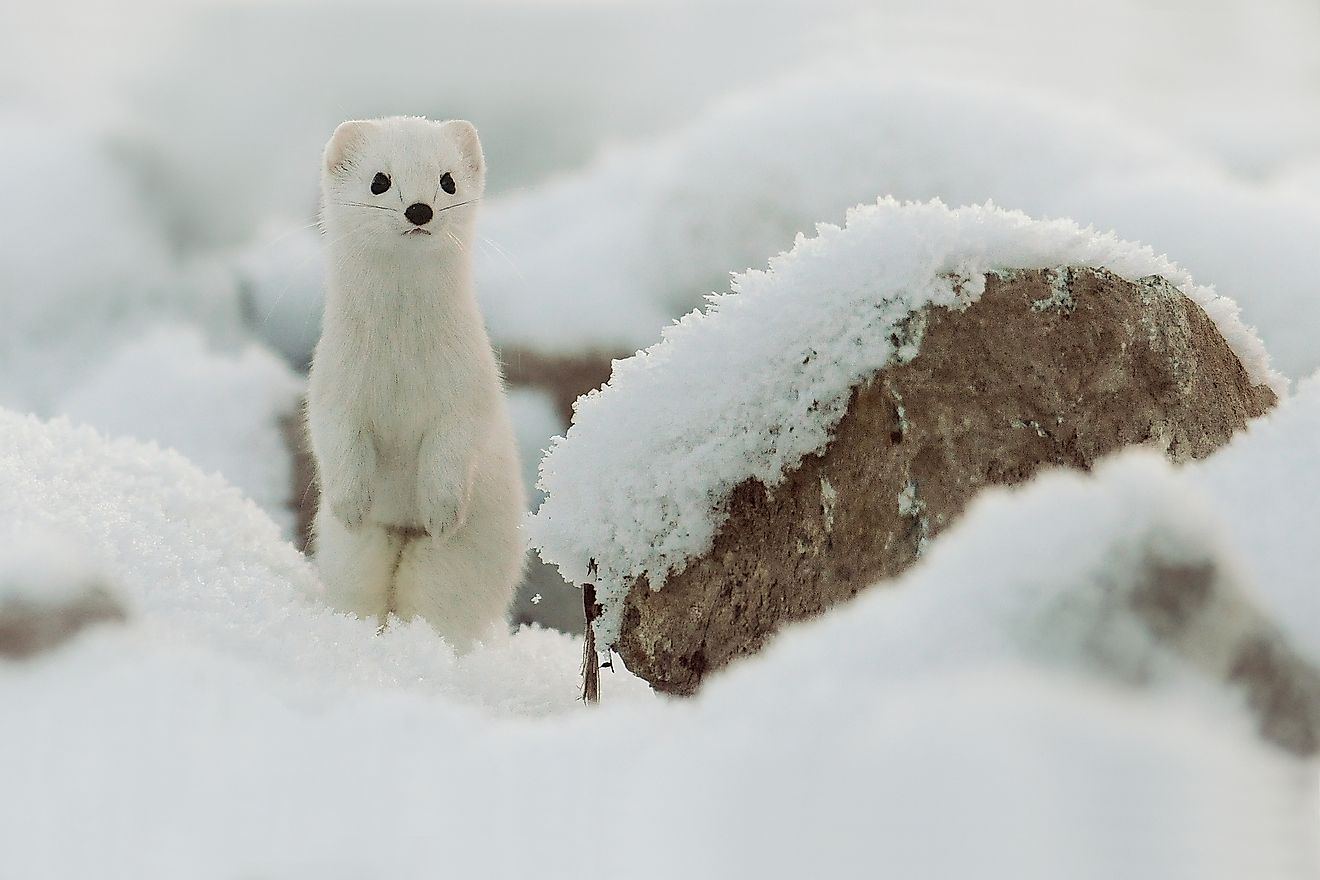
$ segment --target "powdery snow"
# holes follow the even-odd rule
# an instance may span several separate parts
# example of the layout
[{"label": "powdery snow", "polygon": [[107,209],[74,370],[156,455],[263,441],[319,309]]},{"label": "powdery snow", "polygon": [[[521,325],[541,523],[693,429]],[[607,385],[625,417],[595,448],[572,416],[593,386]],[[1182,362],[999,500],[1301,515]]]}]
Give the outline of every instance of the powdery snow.
[{"label": "powdery snow", "polygon": [[1251,740],[1230,713],[1199,711],[1008,666],[930,676],[914,686],[881,686],[856,676],[845,700],[815,671],[721,691],[719,700],[611,708],[551,722],[496,724],[434,699],[361,696],[326,705],[282,692],[249,671],[191,652],[135,644],[129,633],[107,631],[85,638],[65,652],[25,667],[0,667],[0,693],[8,714],[0,736],[0,837],[8,869],[25,880],[277,877],[287,880],[454,876],[517,878],[592,875],[640,878],[871,876],[879,869],[901,876],[1124,880],[1302,880],[1313,876],[1313,802],[1298,766]]},{"label": "powdery snow", "polygon": [[[457,661],[425,627],[374,628],[318,607],[312,571],[252,504],[174,455],[126,440],[106,442],[90,431],[0,412],[0,535],[58,524],[92,564],[137,600],[128,624],[92,628],[56,651],[23,663],[1,663],[0,842],[7,869],[28,880],[266,876],[334,880],[365,876],[579,876],[585,860],[593,873],[644,878],[852,876],[882,868],[903,876],[1187,880],[1315,877],[1316,770],[1261,742],[1238,694],[1168,651],[1123,610],[1142,558],[1213,563],[1242,597],[1252,597],[1234,562],[1234,542],[1195,479],[1148,452],[1134,451],[1088,475],[1061,471],[1017,489],[987,491],[906,576],[780,635],[762,654],[731,666],[691,701],[635,701],[623,675],[605,677],[606,704],[590,711],[572,702],[580,642],[543,631],[520,631]],[[559,711],[553,719],[490,717]]]},{"label": "powdery snow", "polygon": [[[579,400],[567,438],[557,438],[541,464],[541,486],[548,496],[528,525],[534,547],[570,581],[584,581],[593,558],[598,567],[597,590],[606,608],[597,630],[604,645],[616,639],[621,599],[633,579],[645,575],[653,588],[709,548],[725,514],[721,504],[734,487],[750,478],[772,487],[806,455],[822,450],[846,408],[850,390],[894,358],[911,358],[920,344],[900,324],[923,306],[964,307],[981,295],[987,270],[1073,265],[1103,267],[1125,278],[1162,275],[1204,308],[1242,360],[1252,380],[1285,391],[1286,382],[1271,370],[1261,342],[1238,320],[1236,305],[1193,283],[1184,271],[1148,248],[1063,221],[1038,221],[989,206],[948,209],[942,203],[904,204],[885,199],[849,212],[846,229],[822,224],[815,238],[799,238],[793,250],[770,260],[769,271],[750,271],[733,279],[733,293],[712,297],[706,311],[691,313],[665,331],[661,342],[615,365],[609,385]],[[958,292],[950,275],[965,279]]]},{"label": "powdery snow", "polygon": [[[217,476],[208,476],[175,453],[126,439],[107,441],[91,430],[0,411],[0,535],[21,529],[56,529],[83,548],[86,558],[127,596],[139,625],[161,644],[198,646],[306,695],[355,692],[439,694],[498,713],[541,714],[574,706],[581,640],[542,630],[523,630],[511,636],[494,631],[480,648],[460,658],[422,622],[396,623],[379,636],[374,623],[336,614],[320,602],[321,587],[309,562],[288,543],[268,515]],[[618,700],[645,690],[635,679],[622,674],[609,681]]]}]

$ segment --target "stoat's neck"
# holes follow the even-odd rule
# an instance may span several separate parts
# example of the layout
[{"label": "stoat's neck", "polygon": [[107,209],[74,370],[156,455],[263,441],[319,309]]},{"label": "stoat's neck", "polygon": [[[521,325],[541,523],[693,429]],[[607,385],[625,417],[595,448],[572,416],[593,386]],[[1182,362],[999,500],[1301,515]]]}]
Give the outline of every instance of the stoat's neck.
[{"label": "stoat's neck", "polygon": [[326,325],[345,319],[359,325],[376,326],[386,325],[406,332],[409,322],[430,323],[439,320],[451,325],[480,321],[473,291],[470,234],[465,230],[456,230],[457,242],[438,230],[441,241],[400,242],[400,246],[390,249],[365,248],[354,242],[348,242],[330,249],[327,271]]}]

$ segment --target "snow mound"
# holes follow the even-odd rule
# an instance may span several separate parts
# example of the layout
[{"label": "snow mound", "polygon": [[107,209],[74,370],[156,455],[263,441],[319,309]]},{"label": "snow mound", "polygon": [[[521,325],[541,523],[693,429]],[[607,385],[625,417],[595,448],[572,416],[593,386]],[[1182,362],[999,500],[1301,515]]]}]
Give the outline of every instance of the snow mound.
[{"label": "snow mound", "polygon": [[[422,622],[397,623],[377,637],[374,623],[336,614],[320,602],[321,587],[309,562],[288,543],[268,515],[217,476],[206,475],[177,454],[126,439],[107,441],[90,429],[0,411],[0,534],[25,528],[56,529],[67,535],[127,598],[139,624],[156,644],[201,648],[306,695],[330,695],[363,690],[438,694],[495,712],[539,714],[571,707],[575,702],[581,641],[548,631],[524,630],[512,635],[495,633],[478,649],[460,658]],[[645,688],[620,675],[616,692],[622,699]]]},{"label": "snow mound", "polygon": [[[14,875],[40,880],[79,876],[162,878],[433,876],[437,871],[503,878],[580,874],[586,828],[593,871],[627,877],[722,876],[851,876],[880,859],[896,875],[1044,880],[1065,876],[1181,880],[1316,876],[1314,769],[1261,742],[1241,701],[1123,616],[1121,597],[1146,556],[1219,565],[1235,590],[1231,542],[1189,474],[1138,451],[1089,475],[1053,474],[1018,490],[989,492],[902,580],[785,633],[761,654],[734,665],[694,700],[633,702],[616,686],[597,710],[553,718],[490,718],[488,712],[542,714],[571,706],[579,642],[544,631],[523,631],[456,660],[425,627],[374,628],[318,607],[312,571],[254,505],[177,457],[124,439],[107,443],[88,429],[0,413],[0,536],[57,523],[93,564],[137,598],[133,623],[89,630],[59,649],[19,663],[1,663],[0,846]],[[655,847],[657,827],[676,845]]]},{"label": "snow mound", "polygon": [[[879,859],[894,875],[1049,880],[1063,876],[1168,880],[1313,877],[1313,811],[1294,764],[1252,742],[1225,718],[1010,667],[929,677],[916,687],[861,685],[843,701],[814,694],[815,674],[780,681],[776,700],[727,691],[724,700],[603,712],[562,722],[496,725],[438,702],[364,697],[326,707],[308,707],[234,668],[180,651],[127,650],[102,635],[20,674],[0,674],[0,694],[10,715],[0,734],[0,818],[7,865],[18,876],[39,880],[80,876],[219,879],[246,876],[289,878],[422,877],[453,873],[505,878],[578,876],[583,863],[583,828],[590,828],[589,861],[602,874],[640,878],[858,876]],[[655,846],[658,827],[674,845]]]},{"label": "snow mound", "polygon": [[[181,266],[173,255],[163,229],[150,217],[128,164],[115,154],[106,139],[78,128],[54,126],[6,118],[0,120],[0,191],[5,192],[5,207],[0,213],[0,386],[0,405],[49,414],[51,402],[86,373],[88,364],[164,316],[194,317],[219,333],[237,329],[236,297],[224,274],[199,266]],[[71,240],[70,219],[82,233]]]},{"label": "snow mound", "polygon": [[822,219],[837,223],[847,208],[883,196],[961,204],[993,203],[1041,217],[1065,217],[1136,240],[1155,242],[1196,277],[1234,299],[1268,344],[1281,370],[1297,378],[1320,367],[1320,356],[1307,331],[1320,323],[1306,242],[1320,239],[1320,206],[1235,176],[1195,149],[1163,139],[1111,112],[1000,88],[862,71],[790,78],[717,103],[696,121],[650,144],[611,151],[586,168],[523,193],[490,200],[484,212],[478,271],[483,305],[496,340],[539,351],[630,350],[652,343],[659,327],[692,308],[707,291],[724,289],[728,271],[758,265]]},{"label": "snow mound", "polygon": [[589,168],[522,194],[488,204],[482,230],[500,248],[480,253],[482,303],[496,337],[539,350],[617,349],[649,344],[668,319],[688,311],[705,292],[724,288],[729,270],[758,265],[822,219],[839,219],[848,208],[884,195],[966,204],[993,200],[1012,208],[1033,208],[1036,195],[1067,188],[1075,180],[1175,165],[1188,157],[1155,139],[1135,134],[1114,121],[1003,91],[938,83],[870,80],[854,76],[796,79],[720,102],[697,122],[647,146],[613,151]]},{"label": "snow mound", "polygon": [[[784,634],[761,655],[737,664],[692,701],[606,705],[576,717],[500,723],[421,692],[344,693],[318,700],[230,657],[199,651],[196,644],[133,630],[95,633],[39,664],[0,672],[0,697],[10,714],[0,733],[0,833],[9,866],[22,877],[118,876],[139,878],[429,876],[440,870],[496,877],[571,876],[581,871],[584,828],[596,829],[606,791],[608,824],[589,836],[593,870],[626,877],[721,876],[853,876],[879,858],[894,875],[1046,879],[1066,876],[1184,880],[1314,877],[1314,771],[1258,741],[1243,710],[1152,655],[1152,641],[1103,616],[1136,547],[1222,561],[1221,542],[1163,461],[1137,455],[1090,477],[1070,474],[1039,480],[1023,491],[991,493],[903,581]],[[1021,564],[1045,545],[1052,569]],[[79,846],[56,845],[70,826],[79,830]],[[315,653],[305,631],[282,636]],[[1103,554],[1116,551],[1120,565],[1107,570]],[[655,847],[657,827],[676,845]]]},{"label": "snow mound", "polygon": [[233,354],[211,350],[199,329],[184,324],[156,327],[137,340],[118,349],[83,382],[66,395],[55,408],[58,413],[110,435],[128,436],[174,449],[205,471],[217,472],[259,504],[287,530],[292,528],[292,463],[279,420],[298,413],[304,383],[277,357],[252,343]]},{"label": "snow mound", "polygon": [[1217,512],[1229,526],[1243,569],[1258,588],[1261,601],[1279,625],[1315,663],[1320,664],[1320,587],[1316,577],[1320,564],[1320,466],[1320,373],[1300,383],[1293,397],[1284,401],[1268,415],[1248,424],[1247,430],[1206,460],[1193,464],[1188,476],[1214,501]]},{"label": "snow mound", "polygon": [[[894,358],[913,358],[920,340],[906,340],[902,322],[924,306],[964,307],[981,295],[986,271],[1071,265],[1103,267],[1125,278],[1161,275],[1203,307],[1240,358],[1253,381],[1284,390],[1258,339],[1238,320],[1236,307],[1148,248],[1063,221],[1040,221],[989,206],[948,209],[942,203],[904,204],[885,199],[849,212],[846,229],[822,224],[815,239],[799,238],[792,252],[771,259],[769,271],[751,271],[733,278],[733,293],[714,297],[704,312],[693,312],[665,331],[661,342],[616,365],[608,386],[579,400],[567,438],[557,438],[541,464],[541,487],[548,496],[528,525],[534,546],[571,581],[585,580],[592,559],[600,571],[596,586],[607,607],[616,606],[633,579],[646,575],[653,588],[709,547],[723,519],[722,502],[734,487],[750,478],[772,487],[805,456],[823,449],[847,405],[851,389]],[[610,617],[598,632],[605,645],[614,640],[617,620]]]}]

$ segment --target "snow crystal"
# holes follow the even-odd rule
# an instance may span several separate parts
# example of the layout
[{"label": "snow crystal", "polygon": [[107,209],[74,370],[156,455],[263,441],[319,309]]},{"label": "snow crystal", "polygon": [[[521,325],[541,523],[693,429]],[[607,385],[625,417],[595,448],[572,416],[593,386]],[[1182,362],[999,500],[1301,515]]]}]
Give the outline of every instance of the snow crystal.
[{"label": "snow crystal", "polygon": [[1283,390],[1283,379],[1271,371],[1262,345],[1238,319],[1235,305],[1194,284],[1184,271],[1145,247],[1063,221],[1040,221],[987,206],[949,209],[940,203],[903,204],[888,199],[850,211],[846,229],[822,224],[815,238],[799,238],[792,252],[771,259],[769,269],[735,276],[731,294],[713,297],[704,312],[693,312],[665,331],[663,341],[616,365],[608,386],[577,401],[573,427],[553,444],[541,465],[541,486],[548,496],[528,525],[534,546],[571,581],[585,579],[591,559],[598,566],[597,592],[606,608],[597,632],[605,645],[616,638],[620,601],[633,579],[644,576],[658,589],[669,574],[709,548],[725,515],[721,504],[735,486],[751,478],[772,487],[806,455],[822,450],[847,406],[850,390],[920,338],[904,319],[925,305],[961,308],[981,295],[986,271],[1071,265],[1104,267],[1128,279],[1160,274],[1203,307],[1241,358],[1252,380]]}]

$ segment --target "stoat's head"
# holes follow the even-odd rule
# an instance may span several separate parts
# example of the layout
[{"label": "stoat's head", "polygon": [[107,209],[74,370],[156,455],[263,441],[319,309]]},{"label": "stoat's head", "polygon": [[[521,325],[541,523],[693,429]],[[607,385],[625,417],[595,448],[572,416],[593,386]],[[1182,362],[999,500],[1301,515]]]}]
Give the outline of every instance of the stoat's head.
[{"label": "stoat's head", "polygon": [[339,125],[325,148],[322,179],[322,223],[333,247],[342,243],[356,250],[403,250],[421,252],[455,246],[466,248],[465,238],[484,189],[485,173],[484,159],[475,127],[467,121],[455,120],[439,123],[419,117],[394,117],[375,120],[345,122]]}]

